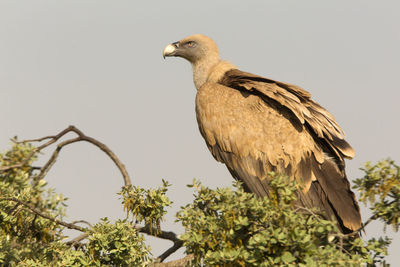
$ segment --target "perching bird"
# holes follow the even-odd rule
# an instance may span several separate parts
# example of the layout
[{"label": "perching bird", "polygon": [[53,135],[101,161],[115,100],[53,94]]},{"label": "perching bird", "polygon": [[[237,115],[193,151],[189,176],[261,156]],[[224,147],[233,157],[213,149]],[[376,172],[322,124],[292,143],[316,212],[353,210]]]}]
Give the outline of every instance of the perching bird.
[{"label": "perching bird", "polygon": [[162,53],[164,57],[181,57],[192,63],[194,83],[197,89],[196,104],[196,115],[200,131],[209,149],[216,160],[225,164],[234,178],[243,182],[246,191],[252,192],[261,197],[268,196],[268,172],[284,173],[301,183],[302,188],[298,193],[298,201],[302,206],[310,208],[317,207],[331,219],[336,219],[342,232],[348,233],[361,228],[360,210],[346,176],[344,158],[353,158],[354,150],[344,139],[344,133],[330,113],[311,99],[310,93],[295,85],[276,81],[249,73],[241,71],[235,66],[228,62],[220,59],[218,48],[215,42],[207,36],[197,34],[167,45]]}]

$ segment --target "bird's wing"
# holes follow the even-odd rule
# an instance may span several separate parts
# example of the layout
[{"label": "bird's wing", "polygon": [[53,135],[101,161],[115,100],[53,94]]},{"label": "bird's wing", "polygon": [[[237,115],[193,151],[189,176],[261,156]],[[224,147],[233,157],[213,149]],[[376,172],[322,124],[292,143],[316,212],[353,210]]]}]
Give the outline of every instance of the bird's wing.
[{"label": "bird's wing", "polygon": [[248,190],[260,196],[268,195],[268,188],[267,173],[271,171],[285,173],[301,182],[303,190],[299,192],[299,200],[305,207],[318,207],[326,212],[329,217],[337,217],[340,225],[352,230],[358,229],[360,225],[358,206],[345,175],[344,170],[336,162],[343,162],[343,157],[351,157],[354,153],[352,149],[343,139],[343,133],[332,116],[324,109],[310,99],[310,94],[298,87],[269,80],[236,70],[231,70],[217,83],[206,83],[198,91],[196,99],[196,113],[200,130],[213,156],[219,161],[225,163],[234,177],[243,181]]},{"label": "bird's wing", "polygon": [[292,114],[294,114],[299,122],[312,130],[313,133],[325,147],[330,152],[342,163],[343,157],[350,158],[354,157],[354,150],[344,139],[345,135],[343,130],[339,126],[334,117],[325,109],[311,99],[310,93],[295,85],[271,80],[235,69],[225,73],[220,83],[226,86],[243,90],[247,90],[258,95],[263,98],[268,98],[268,101],[274,101],[280,104],[284,108],[289,109]]}]

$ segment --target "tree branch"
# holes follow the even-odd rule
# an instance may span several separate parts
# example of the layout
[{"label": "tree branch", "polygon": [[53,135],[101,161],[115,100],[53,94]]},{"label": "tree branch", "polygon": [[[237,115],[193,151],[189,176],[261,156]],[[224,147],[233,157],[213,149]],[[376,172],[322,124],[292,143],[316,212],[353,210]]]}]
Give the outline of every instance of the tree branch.
[{"label": "tree branch", "polygon": [[139,226],[135,225],[134,228],[138,230],[139,232],[156,237],[172,241],[173,242],[181,241],[180,240],[175,233],[171,231],[162,231],[157,233],[158,230],[156,228],[148,226]]},{"label": "tree branch", "polygon": [[162,231],[157,233],[157,229],[153,227],[147,225],[143,227],[137,226],[134,227],[140,232],[143,233],[160,238],[172,241],[174,243],[173,246],[168,249],[157,258],[159,262],[163,262],[166,258],[175,252],[180,248],[183,246],[183,241],[177,237],[177,236],[174,232],[170,231]]},{"label": "tree branch", "polygon": [[378,218],[378,214],[376,214],[372,215],[365,223],[364,222],[360,228],[352,232],[347,234],[343,234],[342,236],[344,237],[348,237],[355,236],[358,234],[359,234],[359,232],[363,231],[365,234],[365,229],[368,224],[374,220],[376,220]]},{"label": "tree branch", "polygon": [[27,208],[35,214],[39,216],[54,222],[67,228],[77,230],[83,232],[87,231],[85,230],[87,229],[70,223],[69,223],[59,220],[51,216],[44,213],[33,207],[29,204],[16,198],[10,197],[0,197],[0,200],[11,201],[16,202],[21,205],[22,205]]},{"label": "tree branch", "polygon": [[153,267],[184,267],[188,266],[187,264],[191,262],[194,258],[194,256],[193,254],[189,254],[183,258],[176,260],[164,263],[156,263],[150,266]]},{"label": "tree branch", "polygon": [[0,171],[5,171],[16,168],[20,168],[26,165],[29,160],[33,157],[35,153],[39,152],[43,149],[49,146],[54,143],[59,139],[66,134],[71,131],[70,128],[75,126],[69,126],[69,127],[65,129],[58,134],[54,136],[48,136],[36,139],[32,139],[16,142],[18,144],[22,143],[35,142],[39,142],[43,141],[47,139],[52,139],[50,140],[44,144],[35,148],[26,158],[26,159],[19,164],[17,164],[10,166],[2,166],[0,167]]},{"label": "tree branch", "polygon": [[66,242],[65,244],[70,246],[74,246],[80,242],[81,241],[85,239],[89,236],[88,233],[84,233],[71,240]]},{"label": "tree branch", "polygon": [[159,261],[162,262],[168,257],[172,254],[174,253],[183,246],[183,241],[181,240],[177,240],[179,241],[174,242],[173,246],[168,249],[158,257]]},{"label": "tree branch", "polygon": [[124,165],[112,151],[106,145],[95,139],[91,137],[85,135],[84,133],[74,126],[69,126],[56,135],[52,136],[46,136],[41,138],[35,139],[31,139],[18,142],[19,143],[41,142],[45,140],[49,140],[47,142],[35,148],[22,163],[10,166],[4,166],[0,167],[0,171],[4,171],[15,168],[19,168],[25,166],[29,160],[33,157],[34,154],[53,144],[65,135],[72,132],[78,135],[78,137],[66,140],[58,144],[57,147],[50,158],[44,166],[42,167],[37,179],[38,180],[42,179],[48,172],[55,162],[61,149],[65,146],[76,142],[85,141],[90,143],[96,146],[105,153],[106,153],[119,169],[123,177],[125,186],[131,185],[131,181],[128,173]]},{"label": "tree branch", "polygon": [[85,220],[78,220],[71,223],[73,224],[82,223],[86,224],[91,228],[92,228],[92,224]]}]

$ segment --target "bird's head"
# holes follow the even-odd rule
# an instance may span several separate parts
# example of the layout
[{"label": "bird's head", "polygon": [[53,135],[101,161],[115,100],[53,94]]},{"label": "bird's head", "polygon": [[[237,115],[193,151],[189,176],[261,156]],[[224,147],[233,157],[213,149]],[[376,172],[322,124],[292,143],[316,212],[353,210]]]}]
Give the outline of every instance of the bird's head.
[{"label": "bird's head", "polygon": [[215,42],[210,38],[204,35],[200,34],[196,34],[185,38],[181,40],[168,45],[164,48],[163,53],[163,57],[180,57],[184,58],[196,66],[196,63],[206,60],[209,61],[219,60],[219,55],[218,48]]}]

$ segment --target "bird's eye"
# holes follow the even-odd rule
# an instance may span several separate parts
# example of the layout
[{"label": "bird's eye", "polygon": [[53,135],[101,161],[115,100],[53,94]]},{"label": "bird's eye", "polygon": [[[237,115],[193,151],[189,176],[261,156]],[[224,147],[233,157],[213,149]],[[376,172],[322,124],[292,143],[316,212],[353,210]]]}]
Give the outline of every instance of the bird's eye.
[{"label": "bird's eye", "polygon": [[192,48],[196,46],[196,43],[192,41],[189,41],[184,44],[186,46],[184,47]]}]

